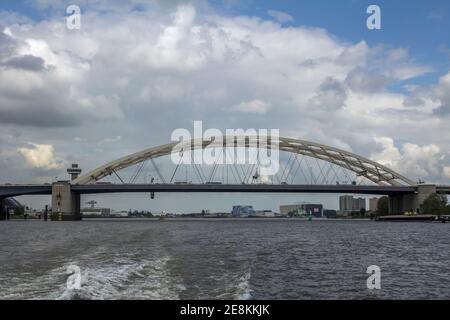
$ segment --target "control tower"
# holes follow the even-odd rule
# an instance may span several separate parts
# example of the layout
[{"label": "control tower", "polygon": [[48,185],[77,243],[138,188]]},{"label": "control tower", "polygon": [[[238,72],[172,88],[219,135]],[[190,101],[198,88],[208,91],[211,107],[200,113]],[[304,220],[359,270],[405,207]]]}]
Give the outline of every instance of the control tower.
[{"label": "control tower", "polygon": [[72,166],[71,167],[67,169],[67,173],[71,175],[71,180],[76,180],[74,179],[78,178],[79,174],[81,174],[82,171],[81,168],[78,167],[78,164],[72,164]]}]

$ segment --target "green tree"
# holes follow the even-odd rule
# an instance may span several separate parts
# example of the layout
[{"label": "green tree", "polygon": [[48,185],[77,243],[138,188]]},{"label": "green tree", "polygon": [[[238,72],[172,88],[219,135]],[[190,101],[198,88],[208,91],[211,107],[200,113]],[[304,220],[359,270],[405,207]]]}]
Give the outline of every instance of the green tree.
[{"label": "green tree", "polygon": [[365,217],[366,213],[366,209],[365,208],[361,208],[359,214],[360,212],[360,216],[362,217]]},{"label": "green tree", "polygon": [[23,206],[18,206],[14,208],[14,215],[24,215],[25,209],[25,207]]},{"label": "green tree", "polygon": [[382,196],[378,201],[378,207],[377,211],[379,215],[385,215],[389,214],[389,198],[386,196]]},{"label": "green tree", "polygon": [[437,215],[448,214],[450,210],[450,208],[447,204],[447,196],[442,194],[432,193],[426,198],[421,206],[421,212],[425,214],[432,214]]}]

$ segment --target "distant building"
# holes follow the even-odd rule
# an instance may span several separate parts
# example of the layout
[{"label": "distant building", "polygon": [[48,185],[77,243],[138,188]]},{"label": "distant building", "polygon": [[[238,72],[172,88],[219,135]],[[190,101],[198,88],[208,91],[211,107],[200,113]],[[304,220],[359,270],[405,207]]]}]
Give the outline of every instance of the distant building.
[{"label": "distant building", "polygon": [[282,216],[286,216],[290,213],[299,210],[301,208],[301,204],[297,204],[293,205],[281,205],[280,208],[280,213]]},{"label": "distant building", "polygon": [[355,198],[353,202],[353,211],[359,212],[360,211],[363,209],[366,210],[366,199],[364,198]]},{"label": "distant building", "polygon": [[231,213],[233,217],[248,217],[253,215],[255,211],[253,210],[253,206],[247,205],[235,205],[234,207],[233,205],[232,211]]},{"label": "distant building", "polygon": [[343,195],[345,196],[340,196],[339,201],[339,212],[344,215],[347,215],[352,212],[360,212],[363,208],[365,211],[366,207],[366,202],[365,198],[354,198],[353,196],[349,195]]},{"label": "distant building", "polygon": [[307,204],[303,203],[305,204],[284,205],[280,205],[280,214],[284,216],[304,216],[311,215],[317,217],[323,217],[323,205],[321,204]]},{"label": "distant building", "polygon": [[378,204],[379,198],[373,197],[375,198],[370,198],[369,201],[369,210],[373,212],[377,211],[378,209]]},{"label": "distant building", "polygon": [[[129,212],[124,210],[122,211],[118,211],[112,210],[114,211],[110,211],[110,213],[108,215],[112,217],[119,217],[117,218],[124,217],[128,217],[130,216]],[[145,217],[146,214],[143,211],[141,215],[143,217]]]},{"label": "distant building", "polygon": [[251,217],[264,217],[262,218],[269,217],[275,217],[275,213],[271,210],[256,210],[258,211],[254,211],[250,216]]},{"label": "distant building", "polygon": [[91,208],[84,208],[80,209],[82,215],[84,216],[103,217],[107,217],[111,215],[111,209],[109,208],[100,208],[94,207],[96,208],[89,207]]},{"label": "distant building", "polygon": [[305,212],[307,215],[311,215],[315,217],[323,217],[323,205],[321,204],[305,204],[304,207]]},{"label": "distant building", "polygon": [[353,196],[348,195],[344,195],[339,197],[339,212],[344,215],[345,215],[352,212],[353,210]]},{"label": "distant building", "polygon": [[323,215],[327,218],[336,218],[337,216],[337,212],[336,210],[332,210],[328,209],[323,211]]}]

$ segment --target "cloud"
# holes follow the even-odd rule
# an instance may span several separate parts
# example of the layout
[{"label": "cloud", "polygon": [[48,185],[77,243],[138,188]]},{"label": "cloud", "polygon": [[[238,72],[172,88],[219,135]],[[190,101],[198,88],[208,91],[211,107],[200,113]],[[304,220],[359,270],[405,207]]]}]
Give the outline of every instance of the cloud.
[{"label": "cloud", "polygon": [[443,169],[443,175],[446,177],[450,179],[450,166],[445,166]]},{"label": "cloud", "polygon": [[[5,22],[0,37],[0,150],[5,161],[0,163],[1,179],[28,181],[29,176],[40,178],[36,171],[13,166],[18,160],[17,148],[33,140],[36,144],[54,146],[61,158],[80,163],[85,171],[124,154],[140,150],[145,147],[169,142],[172,131],[176,128],[191,128],[193,120],[203,120],[205,128],[280,128],[283,135],[307,139],[344,148],[366,156],[373,154],[376,147],[373,137],[390,137],[394,146],[401,156],[390,159],[397,168],[405,156],[407,143],[419,146],[418,153],[422,154],[424,146],[436,145],[440,151],[433,155],[441,174],[443,166],[449,166],[448,157],[442,158],[450,144],[450,128],[437,108],[450,105],[450,85],[445,75],[438,83],[403,92],[393,91],[392,87],[404,86],[406,80],[421,76],[431,68],[417,62],[406,49],[373,46],[364,41],[356,42],[344,41],[328,30],[306,26],[285,26],[271,19],[223,14],[199,3],[138,1],[79,1],[83,9],[82,29],[77,31],[67,30],[61,14],[66,3],[43,0],[39,3],[46,11],[45,19],[35,21],[17,18],[14,22]],[[424,166],[427,180],[443,177]],[[108,137],[119,137],[114,143],[97,143]],[[414,161],[420,164],[426,160],[415,156]],[[21,133],[12,138],[12,131]]]},{"label": "cloud", "polygon": [[374,56],[373,66],[372,68],[376,69],[387,78],[398,81],[398,80],[403,81],[415,78],[424,75],[433,71],[433,70],[430,66],[419,64],[410,55],[408,49],[402,47],[384,50],[380,52],[378,57]]},{"label": "cloud", "polygon": [[432,111],[436,116],[445,117],[449,115],[450,115],[450,72],[440,78],[440,80],[438,84],[434,89],[435,94],[437,99],[440,101],[440,105]]},{"label": "cloud", "polygon": [[[16,45],[15,41],[14,40],[8,33],[7,29],[2,28],[4,29],[0,32],[0,61],[5,57],[7,57],[14,53]],[[0,24],[0,29],[2,29],[1,26]]]},{"label": "cloud", "polygon": [[366,71],[361,68],[357,68],[349,72],[345,81],[346,85],[352,90],[356,92],[371,93],[379,92],[383,90],[385,86],[388,82],[388,79],[384,76],[380,74],[369,72],[371,71]]},{"label": "cloud", "polygon": [[376,153],[372,154],[371,159],[417,180],[429,177],[437,178],[444,169],[441,160],[444,158],[438,145],[432,144],[421,146],[411,143],[405,143],[400,148],[394,145],[394,139],[387,137],[377,137],[373,140],[382,149]]},{"label": "cloud", "polygon": [[268,112],[271,106],[270,103],[256,99],[251,101],[246,102],[242,102],[239,104],[232,107],[232,110],[239,112],[247,113],[264,114]]},{"label": "cloud", "polygon": [[277,21],[281,23],[285,23],[294,21],[294,19],[291,15],[287,13],[282,11],[272,10],[268,10],[267,14],[271,17],[273,18]]},{"label": "cloud", "polygon": [[337,110],[341,108],[344,104],[347,97],[346,90],[345,86],[342,83],[331,77],[328,77],[319,87],[317,95],[311,99],[311,103],[313,107],[320,109],[327,110]]},{"label": "cloud", "polygon": [[433,110],[433,112],[436,116],[445,117],[449,115],[450,115],[450,106],[444,105],[446,106],[442,105],[437,108]]},{"label": "cloud", "polygon": [[152,70],[163,71],[188,72],[196,70],[202,67],[206,62],[207,57],[210,55],[210,49],[207,42],[209,40],[202,35],[202,28],[193,25],[196,15],[196,11],[194,7],[189,5],[184,5],[177,8],[176,12],[172,16],[172,23],[161,30],[161,32],[154,40],[150,38],[137,45],[130,53],[130,63],[140,66],[145,66]]},{"label": "cloud", "polygon": [[[119,142],[122,138],[121,136],[117,136],[113,138],[106,138],[100,141],[99,142],[98,144],[100,145],[108,143],[112,143]],[[79,137],[78,139],[80,139]]]},{"label": "cloud", "polygon": [[44,69],[44,61],[42,58],[31,56],[33,55],[22,55],[24,56],[14,57],[4,62],[3,65],[8,67],[32,71],[40,71]]},{"label": "cloud", "polygon": [[54,169],[62,169],[63,165],[62,161],[55,158],[54,151],[54,147],[51,145],[42,145],[38,144],[30,143],[30,147],[18,148],[17,150],[25,159],[27,165],[33,168],[37,168],[49,170]]}]

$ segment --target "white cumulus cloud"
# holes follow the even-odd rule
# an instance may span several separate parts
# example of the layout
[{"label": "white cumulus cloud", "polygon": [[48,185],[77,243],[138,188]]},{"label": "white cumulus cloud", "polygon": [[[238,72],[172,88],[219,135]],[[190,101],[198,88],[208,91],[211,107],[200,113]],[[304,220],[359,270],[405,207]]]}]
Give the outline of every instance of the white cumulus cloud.
[{"label": "white cumulus cloud", "polygon": [[439,146],[432,144],[422,146],[411,143],[405,143],[400,147],[396,146],[393,139],[388,137],[377,137],[373,139],[381,149],[379,152],[372,154],[372,159],[397,171],[417,180],[429,177],[438,177],[442,171],[442,166],[440,163],[443,157]]},{"label": "white cumulus cloud", "polygon": [[450,166],[445,166],[443,169],[443,173],[445,177],[450,179]]},{"label": "white cumulus cloud", "polygon": [[267,102],[256,99],[254,100],[245,102],[241,102],[240,104],[233,106],[232,110],[245,113],[247,113],[264,114],[268,112],[271,106],[271,104]]},{"label": "white cumulus cloud", "polygon": [[[15,158],[33,154],[34,146],[23,148],[22,156],[16,150],[31,140],[38,145],[51,144],[62,158],[78,162],[86,171],[122,155],[154,145],[168,143],[174,128],[189,127],[194,120],[203,120],[205,128],[279,128],[282,135],[306,139],[345,148],[366,156],[372,155],[402,171],[407,168],[412,175],[417,174],[428,180],[443,180],[442,169],[449,164],[450,128],[447,123],[450,112],[450,75],[443,76],[439,82],[428,86],[418,84],[413,91],[393,90],[404,85],[404,79],[412,79],[430,70],[428,66],[417,63],[412,53],[403,48],[386,48],[369,45],[366,41],[352,42],[341,39],[328,30],[308,26],[282,25],[291,18],[273,11],[270,19],[252,16],[235,16],[195,3],[143,1],[139,0],[125,1],[82,0],[83,14],[81,30],[69,31],[61,14],[65,8],[61,1],[39,0],[40,7],[51,8],[43,20],[3,18],[0,35],[0,151],[9,156],[0,165],[3,179],[28,181],[33,170],[11,169],[11,163],[21,163]],[[97,143],[108,137],[120,137],[115,143]],[[374,142],[373,136],[390,138],[377,146]],[[57,168],[59,161],[47,161],[47,167]],[[430,167],[435,162],[438,172]]]},{"label": "white cumulus cloud", "polygon": [[268,10],[268,15],[272,17],[277,21],[281,23],[283,23],[292,22],[294,19],[291,15],[285,12],[276,10]]},{"label": "white cumulus cloud", "polygon": [[18,148],[18,152],[24,157],[26,162],[29,167],[49,170],[54,169],[62,169],[63,165],[62,161],[55,158],[54,149],[53,145],[49,145],[30,143],[30,147]]}]

